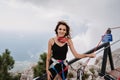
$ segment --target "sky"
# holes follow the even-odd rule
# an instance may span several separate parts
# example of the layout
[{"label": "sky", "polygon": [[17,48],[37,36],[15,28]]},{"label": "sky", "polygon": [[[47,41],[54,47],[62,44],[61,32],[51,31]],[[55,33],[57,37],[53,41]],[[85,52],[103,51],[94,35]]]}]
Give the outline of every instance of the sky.
[{"label": "sky", "polygon": [[[1,54],[6,50],[4,49],[9,49],[11,53],[11,54],[15,60],[16,61],[15,66],[20,67],[24,65],[25,66],[29,66],[31,63],[36,62],[39,60],[39,55],[43,53],[43,52],[47,52],[47,47],[48,41],[50,38],[55,36],[55,34],[54,30],[57,23],[57,22],[62,20],[67,22],[71,29],[71,34],[74,45],[75,48],[77,52],[82,53],[83,53],[89,50],[97,45],[101,38],[101,37],[105,32],[108,28],[119,27],[120,25],[120,15],[119,17],[120,11],[120,4],[119,6],[120,0],[59,0],[61,1],[55,0],[0,0],[0,54]],[[111,31],[113,36],[113,41],[120,39],[120,29],[115,29]],[[120,48],[120,44],[118,43],[112,46],[112,50],[114,50]],[[67,59],[70,60],[75,57],[71,54],[70,50],[68,53]]]}]

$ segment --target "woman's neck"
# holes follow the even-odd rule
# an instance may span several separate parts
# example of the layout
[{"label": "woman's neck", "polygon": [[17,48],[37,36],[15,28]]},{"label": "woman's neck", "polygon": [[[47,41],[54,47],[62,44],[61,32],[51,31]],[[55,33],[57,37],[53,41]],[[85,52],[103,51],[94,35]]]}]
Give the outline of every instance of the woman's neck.
[{"label": "woman's neck", "polygon": [[63,37],[58,37],[57,35],[57,41],[61,43],[65,43],[68,39],[69,38]]}]

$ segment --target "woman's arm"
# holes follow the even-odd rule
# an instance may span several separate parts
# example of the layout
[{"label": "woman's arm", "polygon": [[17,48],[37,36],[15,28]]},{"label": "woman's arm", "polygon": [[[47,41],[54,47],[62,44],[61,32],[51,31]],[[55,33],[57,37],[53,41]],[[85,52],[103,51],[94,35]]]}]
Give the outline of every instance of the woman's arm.
[{"label": "woman's arm", "polygon": [[71,39],[68,40],[68,44],[69,46],[71,51],[76,58],[80,58],[91,57],[92,58],[96,56],[94,53],[90,54],[81,54],[77,53],[77,52],[74,47],[73,43]]},{"label": "woman's arm", "polygon": [[49,70],[49,64],[52,52],[51,48],[52,46],[52,39],[50,39],[48,43],[48,51],[46,61],[46,68],[47,76],[47,80],[52,80],[49,78],[53,76],[52,75],[50,71]]},{"label": "woman's arm", "polygon": [[48,51],[46,61],[46,70],[47,72],[49,68],[49,64],[52,52],[51,49],[52,43],[51,45],[52,41],[51,38],[48,43]]}]

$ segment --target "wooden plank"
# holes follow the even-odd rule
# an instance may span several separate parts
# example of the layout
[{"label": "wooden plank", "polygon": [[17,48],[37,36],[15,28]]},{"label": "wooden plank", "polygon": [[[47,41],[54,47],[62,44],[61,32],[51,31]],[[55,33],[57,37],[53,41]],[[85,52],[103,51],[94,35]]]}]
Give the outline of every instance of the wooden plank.
[{"label": "wooden plank", "polygon": [[120,79],[120,67],[118,68],[116,68],[116,69],[109,72],[108,74],[109,74],[114,77],[118,79],[119,77]]}]

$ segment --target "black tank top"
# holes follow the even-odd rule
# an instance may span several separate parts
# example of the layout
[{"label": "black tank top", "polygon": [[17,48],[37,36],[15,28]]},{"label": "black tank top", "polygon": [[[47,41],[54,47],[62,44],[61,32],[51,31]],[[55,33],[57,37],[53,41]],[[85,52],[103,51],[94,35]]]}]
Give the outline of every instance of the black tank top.
[{"label": "black tank top", "polygon": [[59,60],[65,60],[66,58],[66,57],[68,50],[68,46],[66,42],[63,46],[61,46],[57,45],[54,41],[54,43],[52,47],[52,57]]}]

